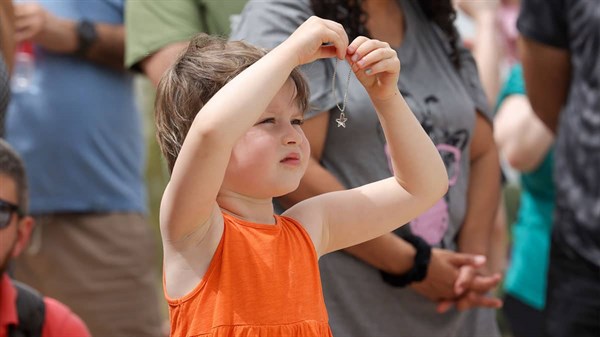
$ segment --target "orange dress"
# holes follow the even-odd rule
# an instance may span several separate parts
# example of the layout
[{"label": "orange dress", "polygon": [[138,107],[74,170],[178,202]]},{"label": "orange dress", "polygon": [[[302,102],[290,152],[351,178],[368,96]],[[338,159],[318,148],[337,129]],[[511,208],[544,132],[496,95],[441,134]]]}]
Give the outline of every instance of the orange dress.
[{"label": "orange dress", "polygon": [[310,237],[301,225],[291,218],[276,216],[276,225],[254,224],[223,213],[225,223],[222,238],[204,277],[192,292],[180,299],[170,299],[167,295],[172,337],[186,336],[276,336],[332,336],[323,297],[316,253]]}]

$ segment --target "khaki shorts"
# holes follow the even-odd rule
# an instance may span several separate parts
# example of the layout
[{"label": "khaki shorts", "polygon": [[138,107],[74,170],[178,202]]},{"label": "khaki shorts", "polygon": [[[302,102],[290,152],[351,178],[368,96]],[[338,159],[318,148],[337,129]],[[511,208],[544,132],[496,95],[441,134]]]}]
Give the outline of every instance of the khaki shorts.
[{"label": "khaki shorts", "polygon": [[73,213],[36,216],[36,226],[32,235],[29,246],[14,263],[14,270],[16,278],[34,287],[47,296],[55,298],[70,307],[72,311],[79,315],[86,324],[94,337],[149,336],[161,336],[161,309],[158,302],[159,286],[159,279],[154,238],[144,216],[137,213],[116,213],[74,214]]}]

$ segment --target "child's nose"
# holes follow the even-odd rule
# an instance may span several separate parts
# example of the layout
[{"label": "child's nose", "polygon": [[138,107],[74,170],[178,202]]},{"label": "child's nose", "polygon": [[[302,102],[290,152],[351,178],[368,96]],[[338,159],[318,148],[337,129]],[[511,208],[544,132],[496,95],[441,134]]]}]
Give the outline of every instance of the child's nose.
[{"label": "child's nose", "polygon": [[285,145],[300,144],[302,143],[302,137],[301,132],[291,125],[287,125],[285,129],[284,138],[283,136],[283,141]]}]

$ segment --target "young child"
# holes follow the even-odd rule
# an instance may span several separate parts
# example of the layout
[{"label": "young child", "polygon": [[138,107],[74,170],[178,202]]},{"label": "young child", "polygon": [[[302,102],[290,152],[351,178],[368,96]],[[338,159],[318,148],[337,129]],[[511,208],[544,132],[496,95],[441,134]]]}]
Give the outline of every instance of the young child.
[{"label": "young child", "polygon": [[[164,287],[169,304],[172,336],[220,335],[237,336],[331,336],[320,284],[318,258],[324,254],[369,240],[393,230],[432,206],[447,190],[447,174],[438,152],[406,104],[397,87],[400,65],[396,52],[383,42],[359,37],[350,44],[342,25],[312,16],[284,42],[268,53],[241,42],[227,42],[218,38],[201,35],[192,40],[188,48],[162,79],[157,94],[156,111],[158,139],[172,174],[161,203],[160,220],[164,252]],[[318,59],[335,56],[351,63],[353,71],[372,99],[387,140],[394,169],[394,177],[353,189],[318,196],[295,205],[280,216],[274,215],[271,198],[291,192],[297,187],[307,167],[310,149],[301,127],[307,104],[307,86],[296,67]]]}]

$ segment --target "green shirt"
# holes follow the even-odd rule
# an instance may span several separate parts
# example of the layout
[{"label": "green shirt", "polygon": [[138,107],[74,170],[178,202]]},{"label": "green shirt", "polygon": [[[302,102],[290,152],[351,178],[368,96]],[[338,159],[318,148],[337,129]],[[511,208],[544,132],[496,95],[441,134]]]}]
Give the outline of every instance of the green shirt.
[{"label": "green shirt", "polygon": [[189,40],[195,35],[202,32],[214,35],[227,36],[231,30],[232,20],[235,15],[241,12],[246,2],[245,0],[128,0],[126,4],[126,51],[125,62],[127,67],[132,67],[149,55],[172,43]]},{"label": "green shirt", "polygon": [[[521,174],[521,184],[522,190],[519,209],[516,221],[512,228],[513,240],[510,265],[507,271],[504,284],[505,292],[519,299],[535,309],[542,310],[545,305],[547,271],[549,261],[550,241],[554,207],[555,191],[553,179],[554,155],[554,148],[552,147],[537,168],[530,172]],[[525,95],[525,88],[521,65],[515,65],[512,70],[499,98],[499,104],[510,95]]]}]

